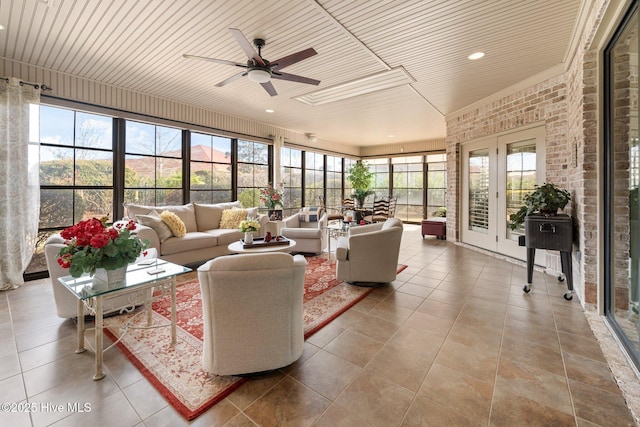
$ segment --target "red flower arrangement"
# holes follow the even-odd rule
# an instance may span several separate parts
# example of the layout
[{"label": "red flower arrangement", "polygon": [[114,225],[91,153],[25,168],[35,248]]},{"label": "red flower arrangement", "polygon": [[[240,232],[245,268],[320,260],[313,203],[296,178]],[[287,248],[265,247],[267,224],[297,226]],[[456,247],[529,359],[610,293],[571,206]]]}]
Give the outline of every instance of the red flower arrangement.
[{"label": "red flower arrangement", "polygon": [[58,264],[64,268],[68,268],[72,277],[79,277],[85,272],[93,275],[98,267],[108,270],[113,270],[123,267],[136,260],[147,246],[148,242],[142,242],[138,237],[130,235],[132,231],[136,229],[136,224],[132,221],[125,223],[117,223],[112,227],[106,227],[106,218],[99,219],[93,218],[64,229],[61,233],[61,237],[65,240],[65,246],[58,253]]},{"label": "red flower arrangement", "polygon": [[[265,204],[268,209],[273,209],[277,206],[283,207],[283,192],[284,192],[282,188],[277,189],[269,183],[265,188],[260,189],[260,194],[261,202]],[[283,184],[280,185],[283,187]]]}]

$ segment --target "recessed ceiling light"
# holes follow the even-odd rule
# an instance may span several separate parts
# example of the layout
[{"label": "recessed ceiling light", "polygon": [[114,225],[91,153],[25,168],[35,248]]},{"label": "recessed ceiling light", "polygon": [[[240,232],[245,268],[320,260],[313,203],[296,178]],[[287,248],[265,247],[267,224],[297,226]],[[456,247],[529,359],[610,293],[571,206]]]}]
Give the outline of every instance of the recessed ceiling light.
[{"label": "recessed ceiling light", "polygon": [[4,30],[5,28],[6,27],[0,24],[0,30]]},{"label": "recessed ceiling light", "polygon": [[266,109],[265,112],[269,113],[273,113],[276,112],[272,109]]},{"label": "recessed ceiling light", "polygon": [[477,52],[470,54],[468,57],[468,59],[472,60],[476,60],[481,58],[485,56],[485,53],[483,52]]},{"label": "recessed ceiling light", "polygon": [[388,138],[393,138],[396,136],[392,134],[390,134],[389,133]]}]

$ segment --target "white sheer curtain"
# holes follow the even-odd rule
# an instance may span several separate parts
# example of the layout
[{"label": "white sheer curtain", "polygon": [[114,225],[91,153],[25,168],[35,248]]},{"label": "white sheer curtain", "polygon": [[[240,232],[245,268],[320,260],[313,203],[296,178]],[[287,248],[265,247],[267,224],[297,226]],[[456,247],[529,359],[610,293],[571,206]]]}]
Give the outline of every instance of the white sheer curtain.
[{"label": "white sheer curtain", "polygon": [[280,136],[273,136],[274,154],[274,181],[273,183],[274,187],[279,186],[282,181],[282,166],[281,168],[282,149],[284,146],[284,137]]},{"label": "white sheer curtain", "polygon": [[23,284],[23,273],[31,260],[37,237],[39,212],[39,138],[35,137],[30,142],[30,104],[40,104],[40,89],[28,84],[23,84],[16,78],[0,79],[0,290],[12,289]]}]

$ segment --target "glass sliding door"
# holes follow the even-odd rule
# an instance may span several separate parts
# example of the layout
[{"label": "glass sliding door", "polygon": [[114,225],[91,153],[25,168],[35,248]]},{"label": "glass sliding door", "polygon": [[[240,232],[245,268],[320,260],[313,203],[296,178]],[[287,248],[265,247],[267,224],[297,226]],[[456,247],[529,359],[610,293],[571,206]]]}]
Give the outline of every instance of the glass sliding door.
[{"label": "glass sliding door", "polygon": [[638,99],[638,10],[635,2],[613,37],[604,54],[605,86],[603,91],[605,95],[604,200],[604,270],[605,282],[604,309],[609,323],[618,336],[631,360],[640,370],[640,282],[639,278],[640,262],[640,203],[638,195],[639,188]]}]

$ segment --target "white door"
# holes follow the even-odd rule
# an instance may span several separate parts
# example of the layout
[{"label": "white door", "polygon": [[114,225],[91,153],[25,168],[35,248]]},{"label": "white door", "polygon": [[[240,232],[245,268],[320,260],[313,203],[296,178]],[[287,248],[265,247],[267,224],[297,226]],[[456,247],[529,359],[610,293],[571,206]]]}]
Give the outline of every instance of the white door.
[{"label": "white door", "polygon": [[[461,236],[463,242],[525,261],[526,261],[526,249],[518,244],[518,237],[524,233],[524,229],[514,230],[509,229],[509,215],[517,211],[522,204],[524,196],[533,189],[536,184],[542,184],[544,180],[545,156],[544,125],[466,144],[462,148],[462,201]],[[543,251],[536,251],[536,264],[543,265],[545,257]]]}]

